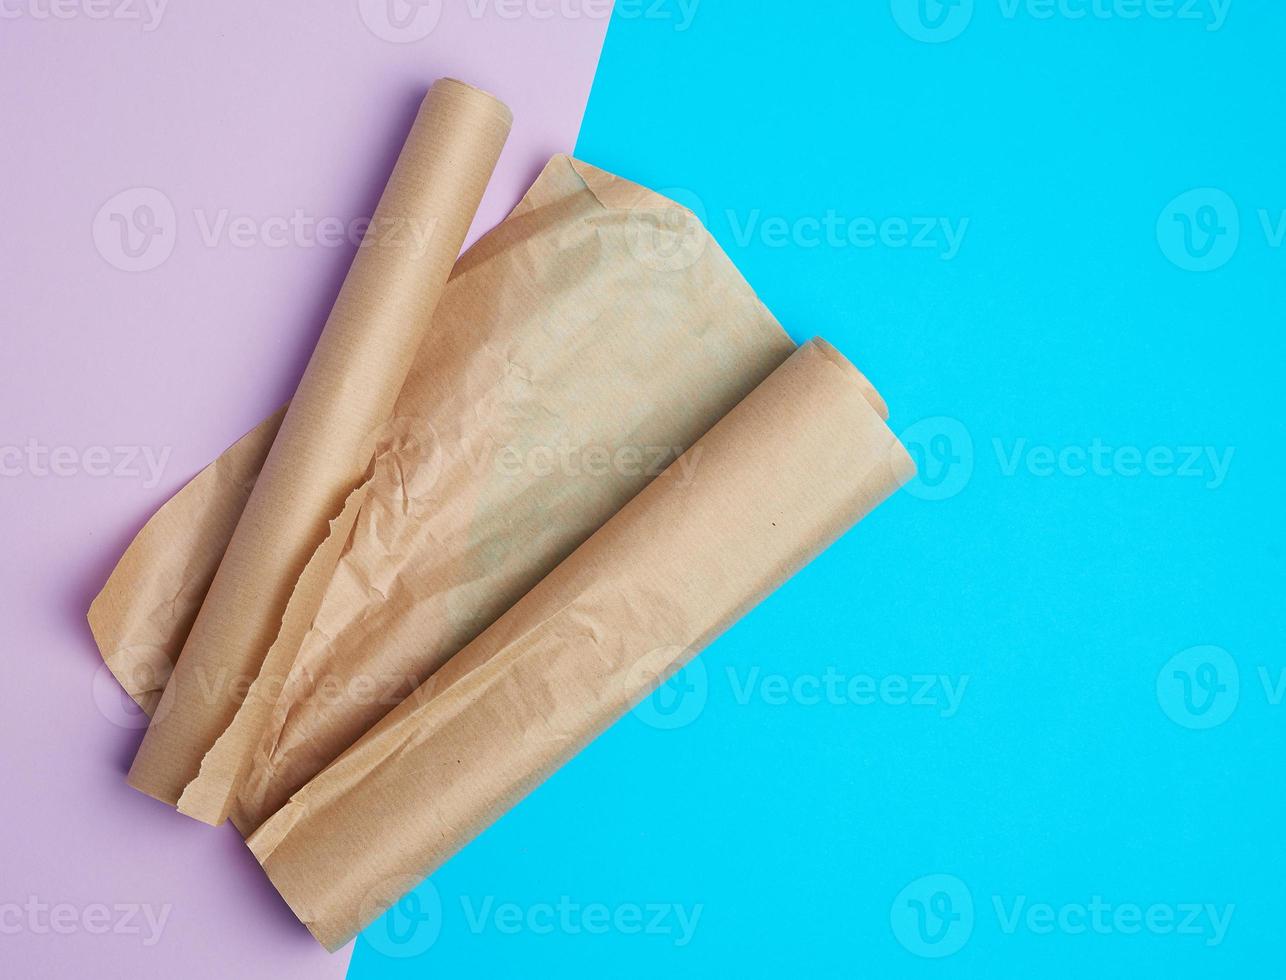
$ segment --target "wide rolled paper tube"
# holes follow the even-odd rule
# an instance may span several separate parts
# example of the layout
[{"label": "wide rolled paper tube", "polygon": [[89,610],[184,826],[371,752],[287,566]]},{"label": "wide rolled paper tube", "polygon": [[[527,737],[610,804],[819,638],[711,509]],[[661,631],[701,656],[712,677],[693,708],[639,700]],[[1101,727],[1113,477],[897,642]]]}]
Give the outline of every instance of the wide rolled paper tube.
[{"label": "wide rolled paper tube", "polygon": [[[441,80],[427,94],[327,322],[198,613],[129,774],[130,785],[173,805],[198,771],[202,758],[230,721],[279,630],[286,605],[303,570],[368,467],[382,427],[386,426],[508,135],[512,119],[509,109],[492,96],[457,81]],[[190,801],[184,811],[212,824],[226,820],[229,801],[219,793]]]},{"label": "wide rolled paper tube", "polygon": [[915,466],[886,424],[884,403],[863,376],[825,341],[815,340],[800,348],[667,469],[546,577],[252,834],[247,842],[283,897],[321,943],[335,950],[378,916],[389,903],[439,866],[912,476]]}]

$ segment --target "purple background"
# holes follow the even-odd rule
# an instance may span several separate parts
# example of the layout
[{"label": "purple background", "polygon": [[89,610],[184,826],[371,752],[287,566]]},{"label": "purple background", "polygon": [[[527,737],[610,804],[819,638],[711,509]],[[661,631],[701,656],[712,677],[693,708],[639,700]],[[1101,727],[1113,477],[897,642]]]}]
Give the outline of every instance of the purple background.
[{"label": "purple background", "polygon": [[[503,217],[552,153],[572,150],[607,24],[591,3],[579,17],[502,16],[494,6],[451,3],[427,37],[395,44],[364,25],[363,13],[378,26],[382,3],[225,0],[215,4],[173,0],[151,31],[147,20],[93,19],[79,6],[68,19],[36,19],[47,6],[15,0],[16,18],[0,19],[0,113],[3,357],[0,361],[0,501],[7,550],[0,571],[6,663],[0,729],[6,756],[0,884],[0,970],[10,976],[341,977],[350,951],[328,957],[292,917],[230,827],[212,831],[127,788],[123,776],[140,737],[139,718],[103,671],[85,621],[86,609],[130,538],[163,500],[291,393],[355,249],[292,236],[284,247],[204,241],[198,218],[248,216],[259,230],[272,217],[355,218],[371,212],[424,90],[438,76],[453,75],[496,93],[513,107],[516,125],[473,234]],[[95,242],[114,227],[101,209],[114,195],[138,187],[156,188],[174,207],[173,254],[151,271],[123,272]],[[14,911],[32,898],[49,905],[144,903],[172,909],[154,949],[133,933],[52,932],[46,915]],[[91,446],[107,447],[114,467],[125,459],[115,446],[168,454],[161,475],[93,475],[103,462],[82,455]],[[62,447],[64,476],[29,454],[32,442],[42,452]],[[424,28],[440,11],[430,2],[412,26]]]}]

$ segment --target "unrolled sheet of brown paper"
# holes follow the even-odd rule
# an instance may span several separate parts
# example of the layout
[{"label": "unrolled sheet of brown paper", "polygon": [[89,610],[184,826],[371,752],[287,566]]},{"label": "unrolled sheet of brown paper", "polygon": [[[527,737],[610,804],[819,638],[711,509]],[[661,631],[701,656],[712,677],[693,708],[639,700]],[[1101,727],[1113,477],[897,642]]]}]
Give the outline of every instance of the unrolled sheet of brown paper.
[{"label": "unrolled sheet of brown paper", "polygon": [[[333,520],[296,582],[268,658],[182,796],[232,801],[233,820],[248,833],[299,791],[252,842],[282,892],[324,943],[334,946],[468,840],[641,695],[906,478],[911,465],[882,422],[883,403],[857,372],[823,342],[809,344],[779,368],[795,347],[692,215],[660,196],[566,157],[556,157],[510,217],[459,261],[389,422],[377,434],[376,463]],[[602,622],[618,621],[621,637],[595,636],[618,653],[601,690],[591,672],[564,671],[546,646],[511,678],[489,680],[541,719],[554,691],[572,724],[544,757],[522,755],[457,774],[445,800],[463,808],[460,830],[417,842],[396,814],[429,801],[386,799],[395,815],[353,839],[374,848],[371,856],[340,844],[353,813],[334,780],[370,786],[357,768],[392,726],[413,741],[421,718],[449,729],[435,695],[506,669],[505,650],[519,650],[514,621],[589,574],[606,576],[568,609],[602,601]],[[89,621],[106,662],[138,703],[151,710],[280,425],[280,412],[242,439],[173,498],[139,534],[91,610]],[[645,547],[618,556],[615,547],[639,534],[698,552],[666,559]],[[719,426],[640,497],[656,471],[718,422]],[[709,537],[740,514],[748,520],[749,547],[730,529],[716,548]],[[413,695],[339,763],[309,782],[409,693]],[[305,854],[313,846],[341,857],[328,879]],[[610,594],[636,574],[647,601]],[[521,743],[548,730],[538,721],[508,730]],[[541,579],[616,512],[617,517],[545,581]],[[764,537],[754,522],[775,505],[782,510]],[[685,544],[669,531],[690,518],[698,529]],[[680,604],[643,608],[674,587]],[[375,868],[396,870],[356,896]],[[508,750],[482,739],[482,759]],[[468,644],[521,598],[500,625]],[[317,885],[320,905],[300,895]],[[496,702],[479,702],[489,720]]]},{"label": "unrolled sheet of brown paper", "polygon": [[[180,808],[207,794],[220,805],[230,796],[233,822],[248,833],[540,580],[788,357],[795,346],[692,214],[643,188],[561,155],[553,159],[513,214],[459,261],[387,427],[370,478],[352,496],[296,584],[279,632],[248,694],[201,762],[199,776],[183,788]],[[140,704],[150,707],[224,547],[275,424],[270,419],[232,448],[165,506],[136,539],[90,612],[91,626],[108,665]],[[206,683],[221,690],[232,670],[215,668]]]},{"label": "unrolled sheet of brown paper", "polygon": [[498,620],[260,827],[247,842],[295,914],[329,950],[338,948],[569,759],[666,678],[911,477],[915,466],[884,422],[884,405],[864,378],[825,341],[812,341],[798,350],[688,451]]},{"label": "unrolled sheet of brown paper", "polygon": [[[206,755],[236,714],[238,683],[254,679],[282,623],[283,614],[305,566],[326,535],[328,525],[369,466],[378,435],[387,424],[511,127],[510,110],[492,96],[454,80],[441,80],[427,94],[320,339],[233,532],[128,776],[131,785],[163,801],[178,803]],[[192,815],[216,824],[226,818],[230,801],[226,792],[189,793],[182,808]]]}]

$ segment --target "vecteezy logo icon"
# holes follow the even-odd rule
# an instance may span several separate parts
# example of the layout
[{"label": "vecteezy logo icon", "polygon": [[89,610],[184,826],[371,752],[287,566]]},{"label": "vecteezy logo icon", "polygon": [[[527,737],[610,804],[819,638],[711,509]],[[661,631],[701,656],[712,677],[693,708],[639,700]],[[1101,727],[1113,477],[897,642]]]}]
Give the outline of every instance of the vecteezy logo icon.
[{"label": "vecteezy logo icon", "polygon": [[683,656],[683,648],[676,646],[660,647],[638,660],[631,671],[629,683],[632,689],[649,688],[650,692],[633,710],[634,716],[650,727],[662,730],[675,730],[691,724],[703,711],[708,698],[709,684],[706,668],[700,659],[693,660],[662,682],[657,685],[658,672],[654,664],[671,664]]},{"label": "vecteezy logo icon", "polygon": [[958,37],[970,24],[974,11],[974,0],[892,0],[891,8],[894,19],[903,32],[913,39],[925,43],[942,43]]},{"label": "vecteezy logo icon", "polygon": [[164,698],[162,693],[172,672],[172,664],[165,650],[160,645],[134,644],[115,651],[109,659],[121,675],[119,679],[105,661],[96,668],[91,684],[91,697],[102,716],[117,727],[133,730],[147,728],[151,718],[164,718],[173,700]]},{"label": "vecteezy logo icon", "polygon": [[950,874],[932,874],[914,880],[900,891],[892,904],[890,915],[892,930],[899,943],[912,954],[925,958],[942,958],[958,952],[970,938],[974,924],[973,896],[963,881]]},{"label": "vecteezy logo icon", "polygon": [[121,270],[131,272],[149,271],[163,264],[171,256],[176,240],[177,222],[173,205],[165,194],[155,188],[137,187],[122,191],[105,202],[94,217],[92,232],[97,251],[108,263]]},{"label": "vecteezy logo icon", "polygon": [[1164,713],[1180,726],[1195,730],[1210,729],[1223,723],[1232,715],[1239,701],[1240,681],[1237,663],[1227,650],[1214,646],[1197,646],[1182,651],[1167,662],[1158,673],[1156,687],[1158,701]]},{"label": "vecteezy logo icon", "polygon": [[666,188],[656,197],[631,209],[626,220],[627,243],[632,255],[648,269],[657,272],[677,272],[690,268],[698,262],[704,253],[709,236],[706,230],[706,211],[703,200],[693,192],[683,188]]},{"label": "vecteezy logo icon", "polygon": [[93,700],[103,717],[116,726],[127,729],[143,729],[149,725],[149,717],[122,688],[105,663],[100,663],[92,678],[91,693]]},{"label": "vecteezy logo icon", "polygon": [[438,504],[435,489],[445,466],[446,456],[438,432],[427,417],[394,416],[368,434],[359,452],[359,458],[372,460],[373,478],[387,486],[396,486],[403,506],[417,516],[424,516]]},{"label": "vecteezy logo icon", "polygon": [[974,449],[972,437],[963,423],[956,419],[944,416],[925,418],[902,432],[901,439],[917,467],[917,475],[906,487],[907,492],[921,499],[937,501],[948,499],[960,493],[971,479],[974,466]]},{"label": "vecteezy logo icon", "polygon": [[1225,265],[1237,251],[1240,235],[1240,215],[1236,204],[1226,192],[1215,188],[1199,188],[1185,193],[1171,201],[1162,212],[1157,223],[1157,238],[1163,253],[1173,264],[1186,271],[1211,272]]},{"label": "vecteezy logo icon", "polygon": [[394,43],[411,43],[425,38],[436,29],[441,19],[443,7],[442,0],[358,0],[359,13],[366,27],[378,38]]},{"label": "vecteezy logo icon", "polygon": [[397,876],[382,883],[368,893],[359,908],[360,922],[379,915],[362,933],[362,939],[377,952],[390,958],[403,959],[422,955],[435,944],[441,933],[443,914],[440,894],[431,881],[419,883],[412,876]]}]

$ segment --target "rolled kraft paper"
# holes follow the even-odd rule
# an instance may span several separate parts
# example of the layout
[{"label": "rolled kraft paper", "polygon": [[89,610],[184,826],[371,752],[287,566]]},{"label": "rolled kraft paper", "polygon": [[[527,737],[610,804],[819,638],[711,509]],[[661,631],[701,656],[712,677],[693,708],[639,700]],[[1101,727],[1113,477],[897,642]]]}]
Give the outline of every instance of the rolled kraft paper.
[{"label": "rolled kraft paper", "polygon": [[[459,261],[396,408],[389,438],[360,494],[353,495],[294,587],[280,631],[247,697],[178,800],[182,811],[203,794],[234,795],[231,819],[247,834],[514,603],[788,358],[796,347],[698,221],[672,201],[566,156],[557,156],[510,216]],[[168,552],[218,554],[227,538],[179,532],[213,526],[198,509],[215,494],[213,466],[162,510],[136,541],[90,612],[95,636],[119,677],[137,658],[136,642],[166,637],[163,650],[182,645],[171,589],[139,575],[148,559],[165,564]],[[227,455],[246,455],[245,439]]]},{"label": "rolled kraft paper", "polygon": [[[509,110],[492,96],[459,82],[443,79],[426,96],[385,191],[191,629],[129,774],[129,784],[165,802],[176,803],[209,749],[234,716],[245,686],[253,680],[280,627],[286,604],[305,565],[327,534],[328,525],[369,465],[379,430],[386,426],[512,125]],[[225,801],[193,800],[187,813],[214,824],[227,818]]]},{"label": "rolled kraft paper", "polygon": [[687,452],[497,621],[261,826],[247,842],[283,897],[321,943],[333,951],[378,916],[389,902],[438,867],[710,642],[912,476],[915,466],[884,422],[882,401],[858,371],[822,340],[800,348]]}]

